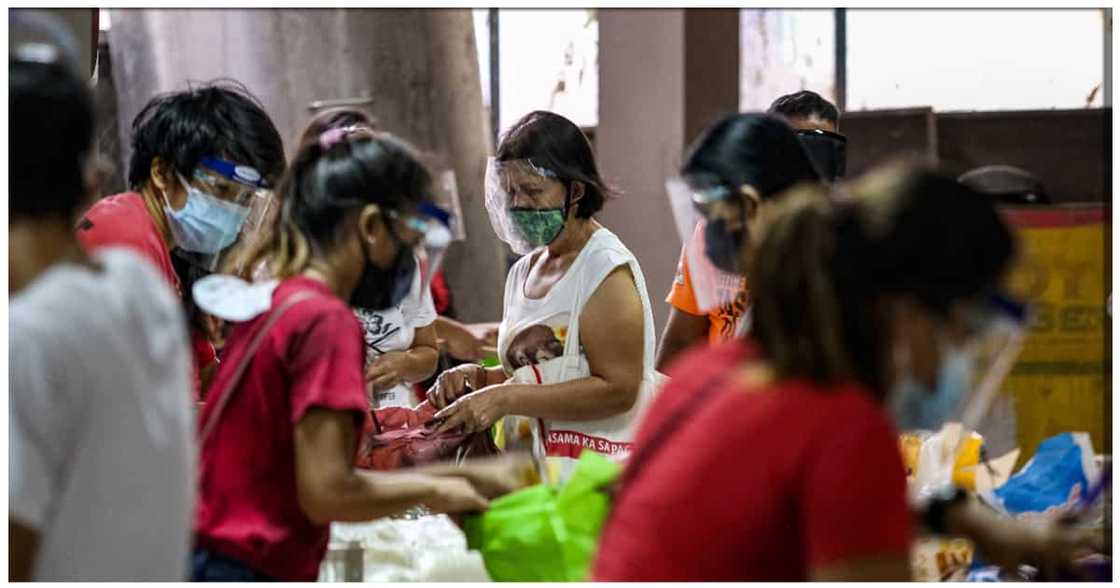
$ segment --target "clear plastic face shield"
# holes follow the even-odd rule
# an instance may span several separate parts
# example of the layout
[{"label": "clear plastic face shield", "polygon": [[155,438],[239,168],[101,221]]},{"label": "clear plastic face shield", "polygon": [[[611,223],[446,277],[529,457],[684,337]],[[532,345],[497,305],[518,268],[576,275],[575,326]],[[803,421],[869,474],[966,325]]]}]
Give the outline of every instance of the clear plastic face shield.
[{"label": "clear plastic face shield", "polygon": [[[238,273],[242,270],[248,254],[258,243],[277,213],[273,193],[256,169],[218,158],[207,157],[202,159],[189,179],[180,176],[180,181],[187,192],[187,204],[182,210],[169,213],[179,218],[168,218],[178,245],[175,253],[194,265],[210,272]],[[195,242],[206,246],[195,246]]]},{"label": "clear plastic face shield", "polygon": [[447,250],[453,240],[453,236],[450,228],[453,224],[454,218],[451,213],[436,204],[425,203],[410,212],[388,210],[386,214],[389,220],[388,229],[400,246],[410,248],[416,257],[421,278],[421,292],[429,290],[433,277],[438,273]]},{"label": "clear plastic face shield", "polygon": [[677,229],[684,246],[684,258],[688,266],[689,276],[698,310],[705,314],[726,303],[739,292],[743,277],[740,256],[748,235],[747,224],[748,200],[743,194],[734,192],[716,181],[697,187],[679,176],[667,180],[666,188]]},{"label": "clear plastic face shield", "polygon": [[552,241],[564,227],[569,205],[566,193],[555,172],[536,165],[529,160],[498,161],[492,157],[488,159],[485,181],[485,201],[491,224],[497,236],[509,245],[516,254],[523,255]]},{"label": "clear plastic face shield", "polygon": [[984,296],[977,302],[965,306],[960,313],[970,335],[962,350],[974,356],[975,362],[971,393],[966,395],[951,418],[964,426],[967,431],[974,431],[987,414],[1019,355],[1027,333],[1028,310],[1024,304],[1003,293],[993,292]]},{"label": "clear plastic face shield", "polygon": [[438,153],[424,152],[417,157],[431,173],[432,177],[431,197],[432,203],[450,215],[449,227],[452,241],[464,241],[466,236],[460,197],[458,192],[456,172],[448,162],[446,157]]}]

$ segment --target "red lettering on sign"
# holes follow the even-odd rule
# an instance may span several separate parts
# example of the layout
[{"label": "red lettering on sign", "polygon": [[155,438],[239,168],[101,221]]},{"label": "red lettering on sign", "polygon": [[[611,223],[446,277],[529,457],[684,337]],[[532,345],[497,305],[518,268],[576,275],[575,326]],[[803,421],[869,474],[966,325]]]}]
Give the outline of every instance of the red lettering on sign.
[{"label": "red lettering on sign", "polygon": [[577,459],[584,449],[590,449],[606,455],[615,456],[630,454],[631,443],[617,443],[609,440],[572,431],[562,431],[550,430],[546,438],[546,455],[553,457],[566,457]]}]

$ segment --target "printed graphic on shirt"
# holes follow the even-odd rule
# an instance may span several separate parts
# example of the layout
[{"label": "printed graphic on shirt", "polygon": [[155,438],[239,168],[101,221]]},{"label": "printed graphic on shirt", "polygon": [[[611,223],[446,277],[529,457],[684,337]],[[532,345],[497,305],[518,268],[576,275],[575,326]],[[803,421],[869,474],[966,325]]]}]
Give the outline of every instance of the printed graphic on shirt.
[{"label": "printed graphic on shirt", "polygon": [[386,312],[376,312],[356,308],[354,311],[362,328],[363,336],[367,351],[366,356],[367,365],[379,356],[389,351],[396,350],[394,344],[402,333],[403,329],[403,315],[397,308]]},{"label": "printed graphic on shirt", "polygon": [[510,369],[514,370],[529,365],[536,365],[563,355],[567,332],[568,314],[553,317],[546,323],[539,323],[522,329],[513,339],[509,346],[506,357],[506,362]]},{"label": "printed graphic on shirt", "polygon": [[741,280],[736,280],[734,284],[720,284],[719,298],[721,302],[719,306],[714,312],[718,315],[718,319],[713,322],[719,325],[721,339],[731,338],[735,334],[739,323],[749,305],[749,295]]},{"label": "printed graphic on shirt", "polygon": [[[377,358],[386,353],[407,350],[412,344],[416,329],[406,322],[401,307],[396,308],[377,312],[364,309],[353,309],[361,326],[366,349],[365,358],[365,368],[369,368]],[[367,391],[371,405],[375,408],[382,408],[392,406],[401,406],[410,407],[415,405],[414,395],[410,385],[400,384],[386,390],[373,391],[371,382],[367,382]]]}]

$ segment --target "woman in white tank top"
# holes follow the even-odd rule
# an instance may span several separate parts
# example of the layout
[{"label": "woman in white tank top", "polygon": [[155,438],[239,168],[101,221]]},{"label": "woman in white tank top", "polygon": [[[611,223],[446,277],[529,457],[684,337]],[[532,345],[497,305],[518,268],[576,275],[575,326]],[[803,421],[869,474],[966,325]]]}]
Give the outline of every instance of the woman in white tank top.
[{"label": "woman in white tank top", "polygon": [[528,114],[507,131],[487,170],[486,199],[494,229],[522,258],[512,267],[506,282],[503,318],[499,333],[500,367],[487,369],[477,365],[463,365],[442,374],[428,393],[445,430],[463,425],[469,431],[485,430],[503,418],[521,425],[503,430],[532,436],[534,447],[548,457],[551,481],[565,480],[581,450],[590,449],[618,459],[627,457],[636,423],[655,389],[653,321],[644,279],[636,259],[617,237],[592,217],[603,205],[607,191],[597,169],[588,140],[576,125],[554,113],[538,111]]}]

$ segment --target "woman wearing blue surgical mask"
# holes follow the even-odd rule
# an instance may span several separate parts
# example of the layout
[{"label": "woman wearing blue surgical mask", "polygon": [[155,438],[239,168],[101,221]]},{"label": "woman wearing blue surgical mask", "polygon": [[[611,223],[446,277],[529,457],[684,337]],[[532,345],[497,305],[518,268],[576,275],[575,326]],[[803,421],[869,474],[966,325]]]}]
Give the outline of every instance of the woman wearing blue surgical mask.
[{"label": "woman wearing blue surgical mask", "polygon": [[469,464],[455,470],[441,466],[391,472],[363,472],[353,468],[359,438],[370,412],[362,368],[365,354],[360,327],[351,306],[381,310],[400,304],[417,274],[416,255],[440,233],[438,216],[429,201],[430,175],[404,144],[366,129],[331,129],[300,149],[279,189],[284,205],[275,232],[250,263],[264,261],[274,279],[240,291],[241,308],[255,309],[232,328],[209,400],[200,415],[200,491],[193,570],[194,580],[256,580],[314,581],[326,551],[331,521],[366,521],[422,505],[438,513],[484,510],[487,499],[516,487],[516,459]]},{"label": "woman wearing blue surgical mask", "polygon": [[[951,179],[926,171],[891,170],[854,184],[846,201],[834,202],[817,187],[785,196],[760,241],[736,256],[750,270],[754,300],[752,339],[689,352],[673,367],[672,378],[645,419],[600,543],[594,578],[608,581],[909,580],[911,516],[896,427],[938,427],[972,401],[970,391],[978,371],[975,351],[1002,323],[1022,320],[1017,306],[996,293],[1015,253],[1012,234],[989,202]],[[973,539],[988,561],[1003,563],[1064,561],[1093,543],[1084,533],[1005,523],[962,496],[935,491],[932,501],[924,497],[922,521],[932,533],[962,533]],[[720,500],[696,500],[717,491]]]},{"label": "woman wearing blue surgical mask", "polygon": [[526,115],[505,133],[487,171],[486,203],[495,232],[522,257],[512,268],[507,279],[498,345],[502,366],[491,368],[465,364],[443,373],[428,393],[429,399],[443,410],[436,415],[447,429],[461,426],[470,431],[486,430],[501,419],[507,443],[527,443],[547,456],[547,479],[564,481],[581,451],[587,447],[619,460],[628,454],[634,426],[652,395],[654,338],[651,310],[641,270],[634,256],[615,235],[595,219],[608,194],[586,137],[574,123],[552,112],[538,111]]},{"label": "woman wearing blue surgical mask", "polygon": [[263,207],[268,203],[267,188],[275,184],[286,167],[282,138],[258,101],[242,87],[229,83],[214,83],[157,96],[146,105],[132,122],[131,155],[128,173],[129,192],[106,197],[94,204],[78,223],[77,237],[87,251],[110,247],[125,247],[142,255],[155,266],[191,311],[194,364],[194,397],[201,400],[218,361],[211,342],[213,333],[202,314],[193,311],[189,278],[214,270],[221,254],[236,242],[246,225],[253,229]]}]

